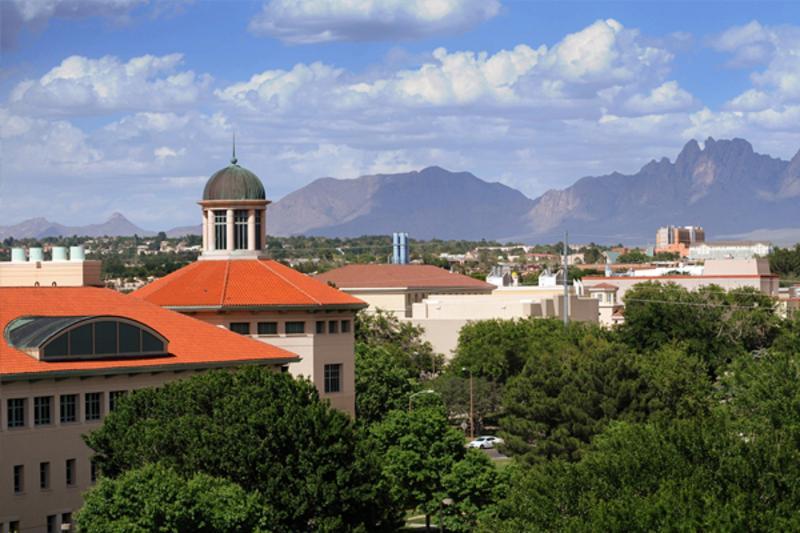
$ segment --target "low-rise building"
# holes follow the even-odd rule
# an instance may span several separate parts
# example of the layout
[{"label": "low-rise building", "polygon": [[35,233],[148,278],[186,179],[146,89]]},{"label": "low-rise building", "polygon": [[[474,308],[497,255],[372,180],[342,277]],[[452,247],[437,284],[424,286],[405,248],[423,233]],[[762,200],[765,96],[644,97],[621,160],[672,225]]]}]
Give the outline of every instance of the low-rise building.
[{"label": "low-rise building", "polygon": [[762,241],[716,241],[700,243],[690,246],[688,255],[691,260],[701,261],[706,260],[737,259],[743,260],[769,256],[772,251],[772,244]]},{"label": "low-rise building", "polygon": [[299,360],[293,352],[255,341],[109,289],[88,287],[26,287],[0,287],[0,496],[0,531],[70,531],[74,513],[82,506],[82,494],[95,483],[98,474],[81,436],[99,427],[121,395],[140,388],[157,386],[211,369],[263,365],[279,370]]},{"label": "low-rise building", "polygon": [[382,264],[351,264],[317,275],[316,279],[333,286],[369,304],[369,310],[381,309],[393,313],[399,318],[410,318],[412,314],[412,306],[433,295],[460,294],[489,294],[495,289],[495,285],[431,265],[408,264],[404,265]]}]

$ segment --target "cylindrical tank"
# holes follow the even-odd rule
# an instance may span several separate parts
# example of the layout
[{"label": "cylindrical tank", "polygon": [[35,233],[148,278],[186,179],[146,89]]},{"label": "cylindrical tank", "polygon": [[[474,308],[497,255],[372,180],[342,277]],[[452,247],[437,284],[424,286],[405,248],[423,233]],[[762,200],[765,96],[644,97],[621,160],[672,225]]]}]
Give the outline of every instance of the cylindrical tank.
[{"label": "cylindrical tank", "polygon": [[26,262],[27,260],[24,248],[18,247],[14,247],[11,251],[11,262],[17,263]]},{"label": "cylindrical tank", "polygon": [[67,251],[66,247],[62,246],[56,246],[52,248],[52,261],[67,261]]},{"label": "cylindrical tank", "polygon": [[30,247],[29,250],[29,261],[34,262],[40,262],[44,261],[44,255],[42,247]]},{"label": "cylindrical tank", "polygon": [[70,246],[70,261],[85,261],[85,254],[83,245],[76,246]]}]

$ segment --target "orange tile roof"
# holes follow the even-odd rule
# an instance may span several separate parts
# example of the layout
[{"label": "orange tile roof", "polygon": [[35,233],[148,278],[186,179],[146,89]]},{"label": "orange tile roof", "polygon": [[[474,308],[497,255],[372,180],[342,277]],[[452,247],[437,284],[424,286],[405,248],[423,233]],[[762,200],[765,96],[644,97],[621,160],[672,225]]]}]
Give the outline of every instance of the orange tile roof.
[{"label": "orange tile roof", "polygon": [[195,262],[151,283],[132,293],[132,295],[158,305],[173,308],[206,308],[219,309],[233,307],[284,307],[296,308],[334,306],[362,308],[368,305],[361,300],[275,261],[252,259],[235,260],[203,260]]},{"label": "orange tile roof", "polygon": [[331,282],[341,289],[356,288],[408,288],[431,289],[453,289],[458,288],[484,290],[492,290],[497,288],[493,285],[461,274],[452,273],[444,269],[431,265],[421,265],[411,264],[405,265],[383,264],[351,264],[317,275],[316,278],[324,282]]},{"label": "orange tile roof", "polygon": [[[174,366],[219,366],[239,363],[282,363],[296,360],[296,354],[200,321],[109,289],[88,287],[0,287],[0,376],[49,373],[78,373],[90,371],[101,371]],[[8,345],[4,333],[8,323],[17,318],[30,315],[43,316],[76,316],[105,315],[128,318],[149,326],[164,336],[169,342],[169,356],[159,357],[49,362],[39,360]]]}]

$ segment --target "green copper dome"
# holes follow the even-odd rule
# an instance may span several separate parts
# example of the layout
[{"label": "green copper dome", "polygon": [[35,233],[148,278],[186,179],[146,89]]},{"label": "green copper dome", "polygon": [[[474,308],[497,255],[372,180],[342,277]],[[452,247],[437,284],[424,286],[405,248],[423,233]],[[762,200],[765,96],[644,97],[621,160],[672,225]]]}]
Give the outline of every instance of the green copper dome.
[{"label": "green copper dome", "polygon": [[266,200],[264,187],[260,179],[253,173],[237,164],[237,160],[234,156],[230,165],[214,173],[207,182],[204,189],[203,200]]}]

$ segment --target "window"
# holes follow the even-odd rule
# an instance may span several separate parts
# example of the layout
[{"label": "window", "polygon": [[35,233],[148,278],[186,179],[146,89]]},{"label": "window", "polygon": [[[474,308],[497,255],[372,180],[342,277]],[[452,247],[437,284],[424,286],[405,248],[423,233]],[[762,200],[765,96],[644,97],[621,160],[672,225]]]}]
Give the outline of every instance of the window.
[{"label": "window", "polygon": [[21,494],[24,490],[24,465],[15,465],[13,468],[13,486],[15,494]]},{"label": "window", "polygon": [[86,393],[85,398],[85,412],[86,420],[89,421],[99,420],[101,417],[101,393],[97,392],[92,393]]},{"label": "window", "polygon": [[250,323],[246,322],[234,322],[229,325],[231,331],[244,335],[250,335]]},{"label": "window", "polygon": [[351,322],[348,320],[342,320],[341,323],[341,332],[344,333],[349,333],[351,330]]},{"label": "window", "polygon": [[341,374],[342,364],[326,364],[324,367],[324,387],[325,393],[335,393],[341,391]]},{"label": "window", "polygon": [[258,322],[257,327],[257,331],[259,335],[276,335],[278,332],[278,326],[277,322]]},{"label": "window", "polygon": [[76,459],[67,459],[65,464],[66,474],[66,482],[67,486],[74,486],[76,482]]},{"label": "window", "polygon": [[71,513],[67,512],[66,513],[62,513],[61,518],[62,526],[62,530],[64,530],[64,526],[66,525],[68,530],[71,530],[72,518]]},{"label": "window", "polygon": [[324,334],[325,332],[325,322],[326,321],[322,320],[320,321],[316,321],[316,334]]},{"label": "window", "polygon": [[238,250],[247,249],[248,219],[248,210],[234,210],[234,249]]},{"label": "window", "polygon": [[10,521],[9,524],[9,533],[19,533],[20,531],[19,521]]},{"label": "window", "polygon": [[77,418],[78,394],[70,394],[60,396],[60,422],[63,424],[77,422]]},{"label": "window", "polygon": [[333,320],[328,322],[328,333],[333,334],[339,333],[338,332],[338,321]]},{"label": "window", "polygon": [[52,423],[52,397],[47,396],[45,397],[34,397],[34,426],[48,425]]},{"label": "window", "polygon": [[111,391],[109,394],[109,410],[113,412],[117,406],[118,401],[128,392],[123,390],[124,391]]},{"label": "window", "polygon": [[26,416],[25,409],[26,399],[22,398],[15,398],[7,400],[7,424],[9,428],[13,428],[24,427],[26,424]]},{"label": "window", "polygon": [[285,323],[285,334],[301,334],[305,333],[305,322],[299,321],[290,321]]},{"label": "window", "polygon": [[49,515],[48,514],[46,523],[47,525],[47,533],[56,533],[57,531],[57,525],[56,521],[57,517],[56,515]]},{"label": "window", "polygon": [[41,462],[39,471],[40,477],[40,489],[50,489],[50,462]]},{"label": "window", "polygon": [[215,248],[218,250],[223,250],[227,249],[227,214],[225,210],[215,210],[214,213]]},{"label": "window", "polygon": [[110,320],[98,320],[93,322],[87,323],[66,331],[48,341],[41,346],[32,346],[40,351],[45,359],[59,359],[67,357],[162,354],[166,352],[166,340],[155,335],[146,329],[126,322]]}]

